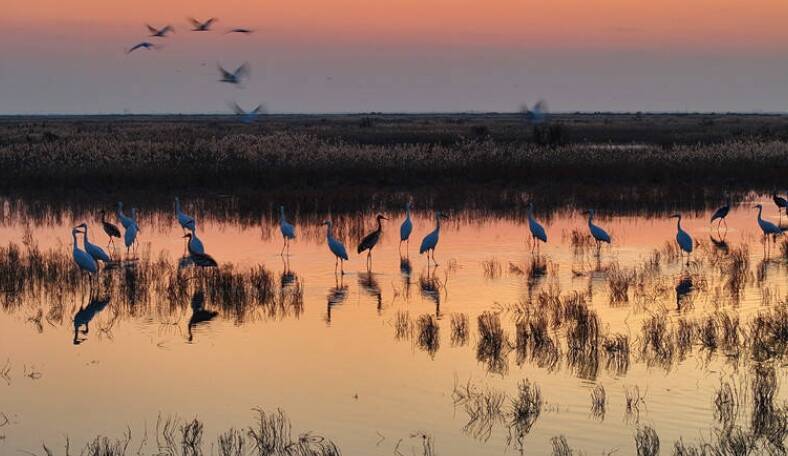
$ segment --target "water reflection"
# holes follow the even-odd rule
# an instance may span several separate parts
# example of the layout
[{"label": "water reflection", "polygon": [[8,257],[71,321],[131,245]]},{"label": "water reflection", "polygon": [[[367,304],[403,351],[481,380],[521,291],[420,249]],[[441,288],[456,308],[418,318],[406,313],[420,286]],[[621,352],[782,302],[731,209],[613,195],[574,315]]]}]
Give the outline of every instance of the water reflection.
[{"label": "water reflection", "polygon": [[379,284],[375,276],[372,272],[358,273],[358,284],[367,294],[376,299],[376,308],[379,314],[380,314],[383,308],[382,292]]},{"label": "water reflection", "polygon": [[201,289],[196,289],[192,295],[191,302],[191,315],[188,324],[188,342],[193,342],[194,336],[194,329],[198,326],[208,323],[218,315],[217,311],[205,309],[205,292]]},{"label": "water reflection", "polygon": [[332,318],[332,311],[333,307],[342,305],[348,296],[348,287],[344,283],[344,274],[340,275],[335,275],[335,286],[329,289],[327,297],[327,309],[326,320],[330,325]]},{"label": "water reflection", "polygon": [[95,318],[97,314],[104,310],[110,302],[110,296],[100,297],[92,297],[87,304],[81,307],[75,314],[73,318],[73,344],[78,345],[87,340],[87,336],[89,332],[89,323]]}]

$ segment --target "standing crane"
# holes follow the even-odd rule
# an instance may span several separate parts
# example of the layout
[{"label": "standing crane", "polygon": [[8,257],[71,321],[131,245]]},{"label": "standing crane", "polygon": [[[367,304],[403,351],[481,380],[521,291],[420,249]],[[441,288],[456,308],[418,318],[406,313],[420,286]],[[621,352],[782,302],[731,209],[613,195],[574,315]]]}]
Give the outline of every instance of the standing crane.
[{"label": "standing crane", "polygon": [[376,217],[377,223],[377,229],[365,236],[360,242],[357,248],[357,253],[360,254],[364,251],[367,251],[367,269],[371,269],[371,259],[372,251],[379,241],[382,234],[382,220],[389,220],[384,216],[379,213]]}]

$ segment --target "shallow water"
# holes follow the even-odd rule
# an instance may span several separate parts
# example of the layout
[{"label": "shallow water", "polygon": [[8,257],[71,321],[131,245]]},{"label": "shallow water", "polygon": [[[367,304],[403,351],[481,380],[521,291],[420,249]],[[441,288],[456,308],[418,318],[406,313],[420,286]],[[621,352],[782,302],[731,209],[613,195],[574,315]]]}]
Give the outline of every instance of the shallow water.
[{"label": "shallow water", "polygon": [[[699,319],[721,310],[740,317],[743,332],[749,319],[784,299],[788,285],[788,267],[778,244],[765,255],[752,204],[763,201],[770,219],[778,219],[769,197],[757,196],[731,211],[724,235],[708,225],[709,210],[686,213],[681,225],[699,242],[688,266],[674,255],[675,220],[660,212],[646,216],[600,213],[596,222],[609,230],[614,242],[596,254],[593,247],[573,245],[572,230],[586,233],[585,217],[569,206],[537,217],[543,220],[550,240],[535,253],[528,246],[528,225],[523,216],[456,210],[442,226],[436,268],[417,253],[420,239],[435,227],[429,211],[416,210],[410,246],[397,244],[403,213],[389,211],[380,246],[375,249],[370,274],[354,248],[361,233],[373,229],[373,216],[337,216],[337,235],[344,239],[351,257],[344,276],[334,275],[334,260],[327,249],[321,213],[291,217],[299,234],[286,256],[279,256],[282,244],[275,218],[243,219],[184,201],[187,212],[198,215],[198,233],[211,256],[241,272],[260,265],[273,274],[277,291],[290,298],[284,310],[228,311],[199,280],[183,280],[186,296],[176,307],[151,287],[151,300],[115,295],[108,289],[97,294],[110,300],[93,315],[87,333],[74,333],[73,317],[92,300],[85,282],[72,293],[29,295],[12,303],[7,295],[0,317],[0,368],[6,359],[7,374],[0,382],[0,410],[10,421],[1,428],[0,452],[35,451],[45,442],[58,445],[66,433],[75,447],[99,434],[118,436],[130,426],[136,438],[152,429],[159,412],[204,420],[209,440],[228,428],[249,425],[252,407],[286,410],[297,432],[316,431],[332,439],[345,454],[422,454],[420,432],[431,436],[439,454],[501,454],[518,449],[504,415],[489,423],[469,422],[469,416],[454,390],[470,383],[480,390],[514,394],[524,378],[541,388],[542,411],[523,440],[526,453],[545,454],[551,450],[551,437],[564,434],[572,446],[591,454],[618,449],[620,455],[634,453],[634,434],[640,425],[654,426],[666,449],[676,440],[697,441],[721,426],[714,416],[714,394],[724,380],[747,396],[754,366],[744,351],[737,356],[695,346],[685,355],[660,360],[640,351],[642,321],[663,314],[669,321]],[[633,348],[626,368],[608,366],[602,353],[570,362],[566,338],[557,327],[549,330],[562,347],[556,361],[517,353],[514,327],[523,307],[540,305],[540,297],[580,295],[599,316],[601,335],[626,334]],[[23,243],[26,230],[42,250],[54,249],[70,255],[70,227],[84,220],[68,211],[51,213],[39,202],[35,214],[8,202],[0,232],[0,244]],[[101,273],[122,275],[136,264],[163,256],[173,264],[184,254],[184,239],[171,211],[141,212],[139,247],[132,260]],[[659,267],[651,269],[640,290],[630,287],[626,300],[612,301],[608,278],[617,271],[642,270],[655,250],[660,252]],[[477,317],[487,310],[498,314],[510,346],[492,358],[481,348]],[[742,245],[750,261],[742,289],[731,293],[721,268]],[[420,340],[417,320],[426,314],[435,317],[438,327],[437,344]],[[607,392],[606,412],[601,417],[591,412],[591,391],[602,384]],[[463,313],[468,319],[468,341],[453,340],[452,319]],[[204,310],[220,310],[216,317],[199,321],[189,304],[205,292]],[[625,394],[637,387],[644,398],[638,407],[627,409]],[[107,244],[99,223],[90,219],[91,241]],[[686,296],[677,298],[676,286],[689,276],[694,286]],[[786,385],[785,359],[776,359],[777,381]],[[748,406],[744,403],[736,423],[749,426]],[[785,386],[777,394],[778,405],[786,402]],[[185,270],[183,278],[210,273]],[[535,257],[545,265],[531,273]],[[724,237],[728,254],[718,243]],[[410,273],[401,259],[409,259]]]}]

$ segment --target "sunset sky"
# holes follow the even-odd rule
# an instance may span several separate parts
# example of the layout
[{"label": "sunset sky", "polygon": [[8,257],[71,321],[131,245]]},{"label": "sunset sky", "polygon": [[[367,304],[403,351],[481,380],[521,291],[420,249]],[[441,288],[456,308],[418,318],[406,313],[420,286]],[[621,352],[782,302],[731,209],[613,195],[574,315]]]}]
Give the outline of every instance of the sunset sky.
[{"label": "sunset sky", "polygon": [[[544,98],[553,111],[736,111],[785,112],[788,106],[788,5],[785,0],[550,0],[286,0],[174,0],[162,1],[33,0],[5,2],[0,20],[0,113],[110,113],[225,112],[231,100],[249,108],[263,101],[271,112],[460,111],[510,111]],[[246,61],[253,71],[243,89],[218,83],[217,62],[233,68]],[[212,33],[189,32],[188,16],[220,18]],[[147,38],[146,22],[156,26],[172,24],[177,32],[166,39]],[[125,49],[143,40],[161,42],[163,49],[125,54]],[[233,26],[255,29],[252,36],[222,34]]]}]

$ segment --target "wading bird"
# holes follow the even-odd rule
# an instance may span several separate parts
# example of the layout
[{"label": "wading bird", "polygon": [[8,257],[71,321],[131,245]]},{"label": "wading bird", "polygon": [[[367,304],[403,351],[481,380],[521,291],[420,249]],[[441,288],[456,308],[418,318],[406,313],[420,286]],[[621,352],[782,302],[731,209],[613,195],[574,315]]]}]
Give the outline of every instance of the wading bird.
[{"label": "wading bird", "polygon": [[187,250],[190,252],[194,252],[200,254],[204,254],[205,252],[204,246],[201,240],[197,236],[195,231],[193,228],[190,230],[191,234],[188,241]]},{"label": "wading bird", "polygon": [[779,224],[781,224],[781,218],[782,214],[788,207],[788,200],[780,196],[776,193],[773,193],[772,197],[775,204],[778,208],[779,218]]},{"label": "wading bird", "polygon": [[677,218],[677,232],[676,239],[677,243],[682,251],[687,253],[687,264],[689,264],[689,260],[693,249],[693,240],[689,234],[681,228],[681,221],[682,217],[681,214],[675,214],[670,217],[673,218]]},{"label": "wading bird", "polygon": [[118,227],[112,223],[106,220],[106,211],[102,209],[101,214],[101,221],[104,232],[108,235],[109,239],[108,248],[110,245],[114,245],[113,238],[117,238],[120,239],[121,235],[120,231]]},{"label": "wading bird", "polygon": [[424,237],[421,244],[419,252],[421,254],[427,252],[428,266],[430,259],[430,251],[432,254],[432,260],[435,266],[439,266],[435,260],[434,252],[439,240],[441,222],[441,218],[449,218],[439,212],[441,211],[435,211],[436,229]]},{"label": "wading bird", "polygon": [[599,251],[601,247],[601,243],[604,242],[609,244],[611,243],[611,239],[609,235],[605,230],[598,226],[593,223],[593,219],[595,215],[595,211],[592,209],[588,209],[590,210],[584,212],[584,214],[588,214],[588,224],[589,230],[592,236],[595,240],[597,245],[597,251]]},{"label": "wading bird", "polygon": [[783,233],[782,229],[777,225],[762,218],[762,210],[763,208],[761,204],[754,205],[758,209],[758,213],[757,220],[758,224],[763,233],[765,244],[764,248],[768,251],[769,243],[769,235],[776,239],[776,235],[782,235]]},{"label": "wading bird", "polygon": [[721,223],[725,223],[725,225],[727,230],[727,225],[726,218],[731,208],[731,200],[729,196],[726,201],[726,205],[719,208],[714,212],[709,222],[712,223],[716,220],[719,220],[717,228],[719,231]]},{"label": "wading bird", "polygon": [[119,201],[117,204],[117,217],[124,229],[128,229],[130,225],[135,223],[133,217],[126,216],[123,210],[123,203]]},{"label": "wading bird", "polygon": [[382,220],[389,220],[384,216],[379,213],[376,217],[377,223],[377,229],[365,236],[360,242],[357,248],[357,253],[360,254],[366,250],[367,252],[367,268],[371,268],[371,259],[372,251],[379,241],[382,233]]},{"label": "wading bird", "polygon": [[162,38],[166,37],[169,32],[174,32],[174,27],[167,25],[160,29],[158,29],[146,23],[146,26],[150,33],[150,37],[158,37]]},{"label": "wading bird", "polygon": [[138,229],[136,222],[128,224],[130,225],[125,229],[124,238],[124,243],[127,249],[127,256],[129,256],[131,247],[135,244],[137,235]]},{"label": "wading bird", "polygon": [[203,32],[210,31],[211,27],[214,22],[219,20],[215,18],[210,18],[203,22],[201,22],[193,18],[189,18],[189,20],[193,26],[192,31]]},{"label": "wading bird", "polygon": [[245,62],[237,68],[234,72],[230,72],[226,70],[220,65],[217,66],[221,74],[221,79],[218,81],[236,85],[240,83],[248,74],[249,71],[248,66]]},{"label": "wading bird", "polygon": [[537,249],[540,241],[546,243],[547,239],[546,233],[542,225],[537,222],[533,215],[533,204],[529,203],[528,208],[528,217],[529,229],[531,234],[532,250],[535,246]]},{"label": "wading bird", "polygon": [[402,242],[406,242],[406,251],[409,247],[409,238],[412,232],[413,226],[411,218],[411,202],[407,202],[405,206],[406,212],[406,217],[402,224],[400,228],[400,237],[401,239],[399,247],[401,248]]},{"label": "wading bird", "polygon": [[158,46],[153,43],[147,42],[141,42],[133,46],[126,51],[127,54],[130,54],[136,50],[140,49],[144,49],[148,50],[153,49],[158,49]]},{"label": "wading bird", "polygon": [[105,264],[111,261],[109,255],[100,247],[89,242],[88,233],[88,227],[86,223],[83,223],[77,226],[83,229],[83,241],[86,252],[96,261],[103,261]]},{"label": "wading bird", "polygon": [[285,215],[285,211],[284,206],[280,206],[280,217],[279,219],[280,231],[283,237],[283,246],[280,255],[284,255],[286,248],[289,254],[289,244],[291,240],[295,239],[295,229],[293,225],[287,222]]},{"label": "wading bird", "polygon": [[191,259],[193,264],[198,267],[202,268],[211,267],[218,267],[218,263],[209,255],[206,253],[192,250],[192,242],[193,234],[190,232],[183,237],[190,239],[187,243],[187,248]]},{"label": "wading bird", "polygon": [[72,228],[73,248],[73,259],[74,261],[81,271],[87,273],[92,286],[93,275],[98,273],[98,266],[95,260],[86,252],[80,249],[78,245],[77,234],[82,232],[76,227]]},{"label": "wading bird", "polygon": [[196,223],[194,218],[184,213],[181,208],[180,202],[178,197],[175,197],[175,203],[176,217],[182,229],[192,231],[196,229]]},{"label": "wading bird", "polygon": [[342,273],[344,276],[343,262],[349,259],[345,247],[340,241],[333,237],[332,233],[333,223],[329,220],[327,220],[322,223],[327,225],[327,244],[332,254],[336,257],[335,270],[335,275],[336,273],[337,265],[339,265]]}]

